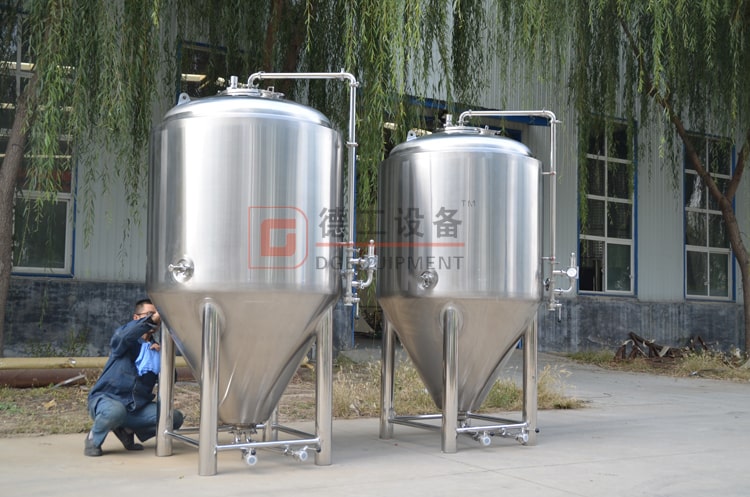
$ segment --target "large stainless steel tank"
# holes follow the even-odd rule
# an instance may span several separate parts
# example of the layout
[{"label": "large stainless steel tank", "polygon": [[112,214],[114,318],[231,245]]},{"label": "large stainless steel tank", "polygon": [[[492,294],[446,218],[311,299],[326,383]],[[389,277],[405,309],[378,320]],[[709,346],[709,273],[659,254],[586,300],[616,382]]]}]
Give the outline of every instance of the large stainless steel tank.
[{"label": "large stainless steel tank", "polygon": [[151,181],[147,281],[148,293],[163,315],[177,345],[197,378],[201,375],[204,305],[210,302],[220,321],[218,385],[218,419],[223,425],[246,426],[266,422],[315,337],[315,325],[340,294],[340,274],[330,263],[339,253],[335,219],[342,204],[342,139],[326,117],[315,110],[280,98],[274,93],[250,88],[190,102],[187,98],[167,113],[154,135]]},{"label": "large stainless steel tank", "polygon": [[542,299],[540,224],[540,192],[541,164],[523,144],[469,126],[453,126],[443,131],[399,144],[381,165],[379,175],[380,261],[378,275],[378,299],[385,315],[416,367],[437,406],[443,408],[445,372],[443,361],[443,315],[448,306],[456,311],[460,321],[457,336],[457,375],[458,411],[464,413],[478,408],[488,393],[501,362],[515,346],[534,317]]}]

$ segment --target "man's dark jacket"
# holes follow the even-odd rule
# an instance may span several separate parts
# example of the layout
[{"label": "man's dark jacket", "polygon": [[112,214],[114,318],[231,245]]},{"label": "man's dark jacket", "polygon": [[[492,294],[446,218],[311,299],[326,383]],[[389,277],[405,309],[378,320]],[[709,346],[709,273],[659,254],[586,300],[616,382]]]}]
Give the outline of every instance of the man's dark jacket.
[{"label": "man's dark jacket", "polygon": [[101,397],[105,396],[118,400],[131,412],[137,410],[153,401],[155,396],[153,392],[158,376],[152,372],[139,376],[135,363],[140,351],[141,345],[144,341],[142,336],[150,332],[158,326],[151,321],[150,316],[128,322],[116,330],[110,342],[111,353],[100,377],[89,393],[88,400],[91,409]]}]

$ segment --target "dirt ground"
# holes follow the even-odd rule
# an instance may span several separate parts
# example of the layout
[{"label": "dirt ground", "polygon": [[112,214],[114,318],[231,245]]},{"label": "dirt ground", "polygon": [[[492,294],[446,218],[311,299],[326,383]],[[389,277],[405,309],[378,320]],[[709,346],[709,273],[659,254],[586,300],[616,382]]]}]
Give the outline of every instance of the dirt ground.
[{"label": "dirt ground", "polygon": [[[0,388],[0,437],[7,437],[36,435],[40,436],[58,433],[84,433],[90,429],[91,421],[87,411],[87,394],[97,375],[92,375],[85,384],[72,386],[36,388]],[[288,386],[279,403],[279,422],[313,419],[315,412],[315,389],[313,372],[309,368],[300,367]],[[174,391],[175,407],[180,409],[186,416],[185,426],[197,426],[199,421],[199,387],[196,381],[181,381],[176,383]]]}]

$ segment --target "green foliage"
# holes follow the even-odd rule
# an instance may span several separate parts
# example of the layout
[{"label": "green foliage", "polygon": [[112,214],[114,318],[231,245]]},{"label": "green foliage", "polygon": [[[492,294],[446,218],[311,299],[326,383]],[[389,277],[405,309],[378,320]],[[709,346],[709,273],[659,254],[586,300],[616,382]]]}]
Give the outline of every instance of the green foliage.
[{"label": "green foliage", "polygon": [[[570,85],[583,137],[595,123],[590,116],[623,116],[644,121],[652,108],[649,92],[660,92],[701,128],[709,115],[724,117],[710,127],[715,133],[730,134],[742,108],[750,107],[750,80],[743,71],[750,61],[746,28],[750,23],[749,2],[722,0],[716,2],[600,0],[596,1],[496,0],[488,5],[480,0],[389,0],[276,2],[144,0],[97,2],[77,0],[32,0],[24,3],[28,8],[24,30],[31,35],[31,56],[39,76],[35,105],[29,118],[30,180],[34,189],[52,193],[59,188],[59,168],[68,169],[73,165],[55,163],[59,135],[72,133],[77,155],[91,161],[111,152],[117,159],[83,169],[88,176],[82,185],[121,183],[127,188],[127,200],[135,211],[144,200],[149,132],[155,116],[173,102],[177,58],[180,42],[205,41],[211,49],[210,72],[212,81],[234,74],[247,75],[258,70],[323,72],[345,70],[354,74],[360,82],[358,109],[358,207],[367,226],[375,220],[365,215],[375,204],[377,170],[388,140],[403,141],[407,130],[420,124],[405,96],[437,96],[449,102],[472,103],[488,78],[502,76],[505,65],[528,69],[562,64],[571,56]],[[347,88],[337,82],[282,84],[283,90],[330,115],[345,130]],[[500,56],[498,74],[489,74],[489,55],[481,40],[486,38]],[[5,9],[2,17],[4,37],[11,35],[16,11]],[[387,120],[397,125],[394,136],[386,136],[382,125]],[[87,191],[85,209],[92,215],[94,192]]]},{"label": "green foliage", "polygon": [[[498,0],[496,4],[500,22],[511,50],[537,63],[524,65],[530,69],[561,62],[566,48],[572,47],[569,82],[582,136],[587,136],[599,116],[620,116],[647,123],[654,108],[653,97],[656,93],[669,100],[677,113],[689,120],[693,131],[702,132],[707,129],[716,134],[735,137],[741,109],[750,107],[750,79],[746,77],[750,54],[750,39],[746,34],[750,22],[750,5],[747,1],[719,0],[711,2],[660,0],[569,0],[562,2],[542,0]],[[666,133],[656,141],[673,138],[673,133]],[[709,116],[721,116],[709,123]]]},{"label": "green foliage", "polygon": [[[147,183],[147,153],[153,106],[157,100],[156,82],[164,55],[160,53],[159,35],[156,11],[160,2],[137,0],[125,2],[87,2],[72,0],[51,1],[35,0],[27,2],[28,10],[24,18],[23,31],[30,41],[25,59],[35,62],[34,69],[38,79],[34,88],[34,102],[27,117],[29,142],[26,156],[35,158],[27,163],[29,188],[46,194],[41,201],[49,200],[61,189],[62,171],[71,171],[72,161],[59,161],[63,136],[69,136],[77,157],[92,161],[98,166],[82,168],[86,176],[82,184],[85,189],[100,183],[104,185],[104,196],[112,181],[124,185],[127,200],[133,214],[129,221],[137,224],[141,217],[135,215],[141,207]],[[84,229],[87,239],[93,224],[94,193],[91,189],[82,191],[89,224]],[[100,161],[107,154],[114,155],[115,161]],[[126,237],[131,226],[125,226]]]},{"label": "green foliage", "polygon": [[[27,0],[23,30],[30,37],[29,60],[35,61],[34,104],[28,117],[28,177],[32,188],[50,194],[60,189],[61,171],[69,171],[74,164],[57,160],[61,135],[70,133],[83,176],[78,193],[85,216],[84,239],[88,240],[93,226],[95,197],[108,194],[109,185],[124,185],[131,212],[124,236],[139,223],[146,198],[149,134],[152,125],[175,101],[180,49],[188,42],[205,43],[209,50],[210,90],[230,75],[246,76],[254,72],[351,72],[359,82],[357,108],[357,213],[360,233],[372,233],[376,223],[377,169],[388,147],[404,140],[408,129],[425,125],[420,99],[435,98],[445,101],[450,112],[459,104],[473,105],[490,78],[512,81],[515,73],[543,80],[557,90],[561,82],[568,83],[581,141],[601,125],[600,118],[622,117],[631,122],[651,123],[655,117],[669,124],[670,114],[654,104],[654,94],[688,117],[692,131],[736,137],[741,109],[750,108],[750,37],[750,2],[744,0],[693,2],[686,0],[490,0],[309,0],[294,2],[229,0],[222,2],[171,0],[86,1],[82,0]],[[342,130],[346,129],[348,88],[339,81],[274,82],[290,98],[321,110]],[[17,21],[16,9],[2,9],[0,34],[9,41]],[[672,151],[672,126],[663,126],[653,142]],[[387,132],[383,123],[394,123]],[[103,184],[102,192],[90,189]]]},{"label": "green foliage", "polygon": [[22,411],[15,403],[11,402],[0,402],[0,412],[11,413],[21,413]]},{"label": "green foliage", "polygon": [[[438,96],[449,102],[472,102],[486,77],[479,70],[488,55],[478,40],[488,27],[484,1],[447,2],[440,0],[342,0],[281,2],[142,0],[102,2],[75,0],[31,0],[26,3],[24,30],[30,36],[31,55],[39,79],[35,92],[36,100],[28,119],[29,155],[38,158],[28,164],[31,188],[51,194],[60,188],[58,168],[69,170],[73,164],[53,161],[59,150],[57,137],[70,133],[77,157],[95,167],[84,167],[81,195],[88,225],[84,229],[87,241],[93,227],[95,195],[107,195],[110,184],[123,184],[133,214],[142,209],[147,178],[149,131],[156,117],[173,103],[179,50],[183,42],[205,42],[210,50],[209,77],[212,84],[233,75],[246,76],[258,70],[269,72],[327,72],[345,70],[355,75],[360,83],[358,104],[358,208],[365,231],[372,231],[375,221],[372,211],[376,200],[377,170],[388,141],[402,142],[409,128],[424,124],[406,97]],[[290,97],[319,109],[346,130],[348,88],[336,81],[307,83],[280,82],[276,86]],[[9,35],[16,17],[6,14],[2,34]],[[387,137],[382,124],[387,120],[396,124],[395,132]],[[133,215],[128,222],[137,225],[140,217]],[[103,185],[103,192],[94,192],[93,185]]]},{"label": "green foliage", "polygon": [[573,360],[579,362],[593,364],[599,366],[606,366],[613,361],[614,355],[611,351],[603,350],[585,350],[570,354],[569,357]]}]

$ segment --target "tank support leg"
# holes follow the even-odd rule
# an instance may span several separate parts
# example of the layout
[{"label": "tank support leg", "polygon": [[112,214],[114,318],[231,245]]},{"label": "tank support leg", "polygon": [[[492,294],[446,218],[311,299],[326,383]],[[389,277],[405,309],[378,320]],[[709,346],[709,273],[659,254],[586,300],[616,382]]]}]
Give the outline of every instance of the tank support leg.
[{"label": "tank support leg", "polygon": [[536,445],[537,423],[537,362],[538,358],[537,349],[537,318],[535,315],[524,334],[523,353],[523,361],[524,365],[523,376],[523,421],[528,425],[528,438],[526,445]]},{"label": "tank support leg", "polygon": [[333,307],[329,307],[319,322],[317,330],[316,359],[316,435],[320,441],[320,451],[315,453],[315,464],[321,466],[332,464],[332,397],[333,355],[332,351],[333,347],[332,341],[333,329]]},{"label": "tank support leg", "polygon": [[457,336],[460,325],[460,315],[457,309],[449,305],[443,311],[443,372],[444,378],[442,428],[441,450],[445,453],[453,453],[457,452],[458,394],[457,389],[458,354]]},{"label": "tank support leg", "polygon": [[218,310],[212,302],[206,302],[203,307],[202,323],[203,329],[201,359],[200,398],[201,417],[199,427],[199,475],[204,476],[216,475],[217,471],[218,421],[218,388],[220,320]]},{"label": "tank support leg", "polygon": [[157,425],[156,448],[156,456],[168,456],[172,455],[172,438],[166,434],[173,429],[174,390],[175,366],[175,353],[174,342],[170,333],[165,324],[161,328],[161,346],[159,382],[158,391],[159,416]]},{"label": "tank support leg", "polygon": [[266,423],[263,431],[262,440],[266,442],[271,441],[278,441],[278,406],[272,411],[270,419]]},{"label": "tank support leg", "polygon": [[394,344],[395,339],[393,327],[388,320],[384,318],[383,323],[381,377],[381,400],[380,423],[380,430],[379,435],[381,439],[391,439],[393,436],[393,426],[390,420],[393,412],[394,394],[393,390],[394,384],[395,359]]}]

